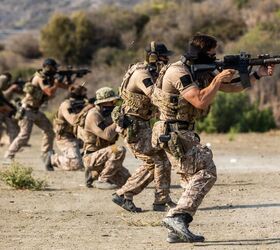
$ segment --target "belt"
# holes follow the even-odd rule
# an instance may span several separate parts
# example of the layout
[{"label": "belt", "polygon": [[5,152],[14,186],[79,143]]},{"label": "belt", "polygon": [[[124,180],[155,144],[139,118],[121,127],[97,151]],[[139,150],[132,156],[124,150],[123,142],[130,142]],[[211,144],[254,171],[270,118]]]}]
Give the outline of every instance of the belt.
[{"label": "belt", "polygon": [[180,130],[188,130],[193,131],[195,128],[195,124],[193,121],[192,123],[185,121],[168,121],[164,122],[167,124],[167,129],[168,127],[169,132],[174,132]]}]

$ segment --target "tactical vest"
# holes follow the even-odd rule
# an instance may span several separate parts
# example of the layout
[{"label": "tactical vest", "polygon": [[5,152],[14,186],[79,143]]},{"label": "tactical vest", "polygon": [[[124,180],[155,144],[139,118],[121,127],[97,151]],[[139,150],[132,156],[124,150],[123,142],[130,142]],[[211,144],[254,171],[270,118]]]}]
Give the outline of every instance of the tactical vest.
[{"label": "tactical vest", "polygon": [[128,114],[139,117],[145,120],[149,120],[152,117],[153,113],[153,106],[151,102],[150,98],[143,94],[136,93],[130,92],[132,91],[127,90],[127,86],[132,75],[136,70],[147,70],[147,66],[143,63],[137,63],[129,68],[123,79],[119,92],[123,100],[122,107],[123,113]]},{"label": "tactical vest", "polygon": [[37,71],[32,78],[31,81],[26,83],[23,89],[23,92],[27,94],[26,95],[23,100],[23,102],[32,107],[38,108],[39,107],[47,100],[48,100],[48,96],[44,94],[44,93],[40,87],[33,84],[32,85],[32,80],[34,77],[35,76],[39,76],[39,77],[44,79],[46,78],[44,74],[39,71]]},{"label": "tactical vest", "polygon": [[53,121],[54,130],[57,136],[62,137],[74,137],[73,130],[73,126],[72,126],[64,119],[60,119],[58,116],[58,112],[57,112]]},{"label": "tactical vest", "polygon": [[[188,102],[180,95],[178,90],[178,94],[174,94],[168,93],[162,90],[163,78],[166,72],[169,67],[188,67],[181,62],[175,62],[177,63],[170,64],[163,67],[159,74],[159,76],[156,82],[153,94],[152,95],[152,100],[153,104],[159,108],[160,114],[160,119],[166,121],[186,121],[190,123],[194,123],[198,119],[208,114],[210,109],[204,110],[199,109],[195,108],[192,104]],[[202,87],[197,85],[200,89],[206,88],[209,82],[205,80]]]},{"label": "tactical vest", "polygon": [[[115,142],[110,142],[101,138],[90,132],[84,129],[85,127],[85,121],[89,111],[91,110],[93,106],[89,107],[87,107],[91,105],[87,105],[80,113],[80,115],[75,122],[75,124],[74,128],[78,138],[82,139],[84,143],[84,147],[83,148],[85,152],[87,151],[94,152],[113,144]],[[81,130],[78,128],[82,128]]]}]

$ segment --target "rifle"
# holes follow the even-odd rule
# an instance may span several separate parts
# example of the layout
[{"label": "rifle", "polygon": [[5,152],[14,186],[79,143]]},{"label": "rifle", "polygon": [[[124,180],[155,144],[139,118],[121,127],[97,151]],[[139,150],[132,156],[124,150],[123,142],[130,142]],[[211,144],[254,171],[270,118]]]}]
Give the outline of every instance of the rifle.
[{"label": "rifle", "polygon": [[17,110],[17,108],[11,103],[0,93],[0,106],[6,107],[9,109],[4,113],[8,113],[8,115],[9,117],[15,114]]},{"label": "rifle", "polygon": [[255,58],[251,58],[251,55],[244,52],[239,53],[241,54],[233,55],[226,55],[223,60],[215,62],[211,64],[195,64],[191,65],[191,71],[192,75],[196,78],[196,74],[199,72],[212,71],[217,70],[221,71],[225,69],[233,69],[238,71],[240,76],[240,80],[242,85],[244,89],[252,86],[251,84],[249,75],[251,71],[253,66],[262,65],[266,66],[276,64],[280,64],[280,56],[271,56],[268,54],[262,54]]},{"label": "rifle", "polygon": [[73,75],[78,78],[82,78],[85,75],[91,72],[92,71],[84,68],[80,69],[72,69],[71,65],[70,67],[69,65],[67,70],[60,70],[56,73],[59,79],[62,81],[66,78],[67,82],[71,83],[71,80]]},{"label": "rifle", "polygon": [[12,83],[15,84],[16,84],[18,88],[18,92],[21,93],[23,92],[24,84],[25,86],[26,81],[22,80],[24,79],[19,78],[17,79]]}]

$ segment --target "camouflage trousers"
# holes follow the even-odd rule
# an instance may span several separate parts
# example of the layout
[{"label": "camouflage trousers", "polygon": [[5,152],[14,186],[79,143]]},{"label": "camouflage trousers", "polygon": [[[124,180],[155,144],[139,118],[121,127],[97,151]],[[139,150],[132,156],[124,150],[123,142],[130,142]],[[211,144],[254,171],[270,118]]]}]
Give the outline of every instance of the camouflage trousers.
[{"label": "camouflage trousers", "polygon": [[[9,143],[11,144],[14,139],[15,139],[19,132],[19,127],[16,120],[13,118],[9,117],[6,115],[2,113],[0,113],[0,140],[5,129],[9,139]],[[3,123],[6,126],[4,127],[3,128]]]},{"label": "camouflage trousers", "polygon": [[[140,166],[135,172],[128,180],[124,186],[116,192],[119,195],[123,195],[127,199],[132,200],[134,195],[138,194],[154,180],[155,186],[155,197],[154,204],[164,204],[170,201],[171,199],[169,195],[170,191],[171,171],[171,165],[168,159],[164,150],[157,150],[152,148],[151,141],[152,130],[150,126],[149,122],[137,119],[134,123],[137,123],[133,131],[134,137],[127,139],[132,136],[127,134],[130,133],[127,129],[123,131],[122,135],[123,135],[128,147],[137,159],[141,160],[143,162]],[[132,140],[134,142],[128,142]]]},{"label": "camouflage trousers", "polygon": [[48,152],[49,151],[53,150],[53,143],[55,135],[53,129],[51,122],[48,119],[45,115],[45,114],[39,111],[30,109],[26,109],[23,117],[19,122],[20,132],[9,147],[8,150],[5,155],[7,157],[12,157],[20,150],[22,146],[26,145],[30,137],[32,131],[33,125],[34,124],[39,127],[42,131],[43,132],[43,136],[41,150],[43,154]]},{"label": "camouflage trousers", "polygon": [[129,171],[122,165],[125,157],[126,151],[124,147],[115,145],[112,145],[105,148],[99,150],[95,152],[84,155],[83,160],[86,172],[87,173],[91,174],[92,178],[104,182],[109,182],[118,186],[122,186],[127,180],[130,176]]},{"label": "camouflage trousers", "polygon": [[56,153],[56,154],[52,155],[51,160],[52,165],[54,165],[59,168],[65,170],[72,171],[79,170],[83,169],[83,164],[82,157],[80,151],[79,144],[76,138],[70,136],[68,137],[65,136],[61,137],[56,137],[56,144],[59,150],[62,154],[60,155]]},{"label": "camouflage trousers", "polygon": [[161,121],[155,124],[153,131],[153,145],[160,145],[166,152],[168,157],[177,170],[177,173],[181,175],[181,185],[184,187],[184,191],[177,204],[177,206],[169,210],[167,216],[171,217],[177,214],[187,213],[193,216],[196,212],[203,199],[213,186],[217,178],[216,167],[213,161],[213,156],[211,150],[207,147],[200,144],[199,139],[193,131],[183,130],[170,133],[171,137],[170,142],[161,144],[158,139],[159,135],[164,133]]}]

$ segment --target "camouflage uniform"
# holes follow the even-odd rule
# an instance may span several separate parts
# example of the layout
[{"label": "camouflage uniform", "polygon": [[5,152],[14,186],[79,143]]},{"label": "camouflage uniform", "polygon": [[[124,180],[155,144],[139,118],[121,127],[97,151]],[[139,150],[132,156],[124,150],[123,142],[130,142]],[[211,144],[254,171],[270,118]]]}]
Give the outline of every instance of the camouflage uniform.
[{"label": "camouflage uniform", "polygon": [[22,101],[22,113],[19,122],[20,131],[17,137],[13,141],[5,155],[6,158],[13,158],[22,146],[26,145],[30,137],[32,130],[33,124],[37,125],[41,129],[43,133],[43,137],[41,150],[43,155],[53,150],[53,143],[55,135],[51,123],[44,113],[39,110],[40,107],[48,98],[43,91],[44,88],[52,86],[54,79],[49,77],[42,73],[42,71],[37,71],[31,82],[26,84],[23,90],[26,93]]},{"label": "camouflage uniform", "polygon": [[[106,96],[109,90],[114,93],[110,88],[105,87],[96,92],[97,101],[95,102],[96,106],[83,114],[78,124],[79,125],[77,133],[78,137],[83,141],[84,145],[83,149],[84,153],[83,160],[86,171],[86,178],[87,184],[91,184],[92,181],[98,178],[98,181],[110,183],[114,184],[120,187],[125,183],[130,176],[129,172],[122,164],[124,160],[126,151],[123,146],[117,146],[115,143],[117,139],[116,125],[113,122],[110,114],[105,116],[102,112],[102,109],[99,105],[100,103],[112,100],[116,100],[116,96]],[[103,98],[103,91],[105,96]],[[101,94],[100,98],[98,94]]]},{"label": "camouflage uniform", "polygon": [[162,149],[158,150],[152,148],[151,141],[152,130],[150,126],[150,118],[154,115],[150,97],[152,93],[154,78],[148,70],[148,66],[142,63],[139,63],[131,67],[124,78],[120,91],[123,102],[121,109],[122,114],[129,120],[130,124],[128,127],[121,130],[121,135],[123,136],[126,143],[136,158],[141,160],[144,162],[129,179],[125,185],[115,193],[120,196],[123,195],[126,200],[132,200],[134,195],[138,194],[154,180],[155,184],[155,197],[154,204],[164,204],[171,201],[169,194],[170,192],[170,185],[171,165],[165,153]]},{"label": "camouflage uniform", "polygon": [[[58,149],[62,152],[62,155],[57,154],[51,155],[51,164],[61,169],[66,170],[78,170],[83,169],[83,164],[82,157],[80,153],[79,143],[77,139],[74,134],[74,128],[76,121],[79,116],[79,113],[76,114],[70,111],[71,109],[71,102],[76,101],[71,98],[64,101],[60,106],[53,122],[55,134],[56,134],[56,138],[55,138]],[[89,109],[93,106],[86,106],[79,112],[83,112]]]},{"label": "camouflage uniform", "polygon": [[[10,144],[11,144],[17,135],[19,131],[19,128],[16,120],[6,114],[2,113],[0,113],[0,138],[4,131],[4,129],[6,129]],[[7,99],[9,100],[13,97],[10,95],[8,96],[4,91],[10,87],[10,84],[7,76],[5,75],[0,75],[0,95],[2,95]],[[5,127],[2,126],[4,123]]]},{"label": "camouflage uniform", "polygon": [[[167,154],[168,158],[172,158],[171,163],[175,161],[175,165],[178,173],[182,176],[182,180],[185,180],[184,191],[176,207],[168,211],[167,217],[171,217],[177,214],[188,214],[193,216],[204,197],[215,183],[216,179],[216,167],[214,163],[211,150],[207,147],[201,144],[198,136],[194,131],[194,123],[197,118],[207,115],[208,111],[199,110],[193,106],[182,97],[183,93],[191,88],[197,87],[202,88],[206,87],[211,80],[207,75],[197,81],[204,84],[203,87],[193,80],[186,65],[181,62],[176,62],[164,68],[160,74],[152,98],[154,104],[159,108],[160,114],[160,121],[155,124],[153,130],[152,143],[154,147],[163,148]],[[168,142],[158,139],[162,135],[170,137]]]}]

